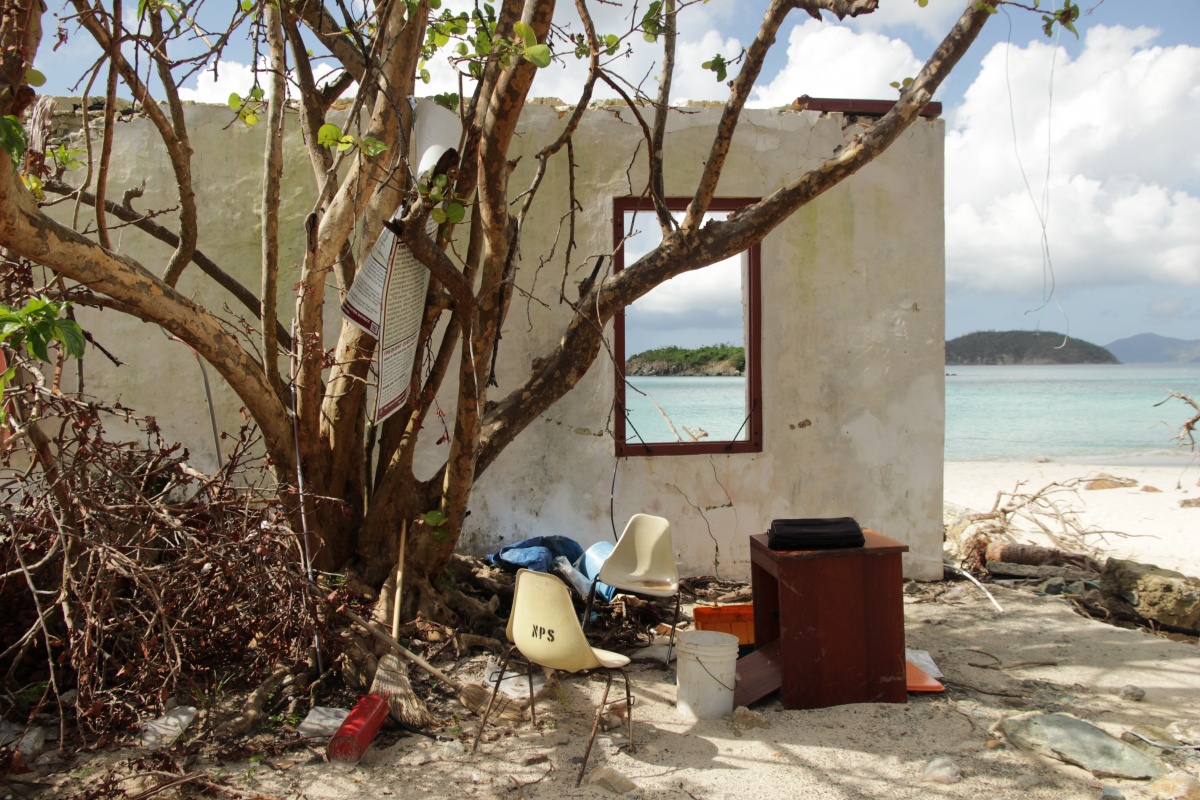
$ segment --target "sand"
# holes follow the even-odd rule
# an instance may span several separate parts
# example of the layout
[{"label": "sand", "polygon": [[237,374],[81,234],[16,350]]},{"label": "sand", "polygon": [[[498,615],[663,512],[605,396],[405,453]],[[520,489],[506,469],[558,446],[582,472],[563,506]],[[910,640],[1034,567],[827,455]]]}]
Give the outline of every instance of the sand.
[{"label": "sand", "polygon": [[[665,800],[899,798],[1095,800],[1107,786],[1129,798],[1145,797],[1145,782],[1098,778],[1083,769],[1015,749],[990,729],[1002,716],[1027,711],[1068,711],[1116,735],[1133,724],[1200,723],[1200,647],[1135,630],[1113,627],[1075,614],[1064,599],[993,585],[1000,612],[971,584],[959,581],[909,586],[904,598],[907,646],[928,652],[946,676],[947,693],[911,695],[905,704],[857,704],[817,710],[783,710],[776,696],[754,706],[767,727],[735,728],[729,719],[690,721],[675,707],[674,671],[643,661],[633,667],[635,752],[626,748],[621,728],[599,735],[590,767],[610,767],[636,785],[628,797]],[[447,744],[409,735],[386,735],[354,766],[323,763],[318,755],[323,745],[258,761],[188,766],[225,779],[248,797],[308,798],[610,798],[618,795],[598,785],[573,786],[591,723],[591,705],[603,685],[598,679],[570,677],[539,708],[539,725],[490,732],[476,755],[469,750],[477,719],[465,714],[441,730],[460,739]],[[1046,484],[1101,472],[1136,479],[1137,487],[1071,494],[1074,513],[1097,528],[1129,534],[1105,536],[1113,553],[1200,575],[1200,509],[1180,509],[1179,500],[1200,495],[1198,469],[991,463],[946,465],[946,501],[961,508],[990,509],[997,491],[1013,489],[1019,480],[1035,491]],[[922,775],[931,758],[950,757],[961,771],[961,781],[949,784],[927,782]],[[1186,751],[1168,756],[1168,769],[1200,776],[1200,753]],[[1145,690],[1141,702],[1121,695],[1127,685]],[[1016,662],[1053,662],[1001,670],[994,667]]]},{"label": "sand", "polygon": [[[1052,463],[984,462],[947,463],[944,472],[944,503],[951,507],[987,511],[995,504],[998,492],[1035,493],[1052,484],[1092,478],[1104,474],[1135,481],[1133,487],[1099,490],[1057,491],[1052,495],[1062,508],[1075,514],[1084,527],[1094,532],[1088,540],[1106,555],[1149,563],[1200,577],[1200,508],[1182,508],[1181,501],[1200,497],[1200,465],[1182,461],[1172,466],[1117,465],[1098,466]],[[1031,533],[1024,538],[1036,543],[1047,544],[1043,537]]]}]

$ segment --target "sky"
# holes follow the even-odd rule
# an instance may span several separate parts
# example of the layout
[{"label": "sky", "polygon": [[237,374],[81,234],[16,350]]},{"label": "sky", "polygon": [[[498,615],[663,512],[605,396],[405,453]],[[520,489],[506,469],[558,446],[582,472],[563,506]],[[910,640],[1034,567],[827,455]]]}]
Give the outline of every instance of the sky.
[{"label": "sky", "polygon": [[[1013,8],[1000,11],[938,93],[946,123],[946,339],[979,330],[1037,330],[1058,332],[1103,345],[1139,333],[1200,340],[1200,22],[1200,0],[1082,0],[1078,39],[1067,31],[1048,39],[1041,31],[1040,15]],[[932,0],[923,8],[913,0],[880,0],[880,11],[860,20],[817,20],[793,11],[753,93],[751,106],[784,106],[800,95],[892,99],[896,93],[889,83],[915,74],[964,7],[964,0]],[[679,65],[699,64],[720,53],[732,59],[753,39],[765,0],[711,0],[689,6],[680,16]],[[52,52],[53,14],[67,13],[53,4],[42,25],[49,33],[34,65],[48,76],[47,93],[64,95],[95,56],[70,24],[67,44]],[[184,99],[225,103],[231,91],[245,92],[252,80],[253,51],[233,42],[215,80],[207,71],[191,78]],[[572,99],[584,66],[569,59],[540,71],[531,95]],[[673,100],[723,100],[725,87],[708,70],[680,68],[673,86]],[[656,50],[639,42],[634,54],[620,61],[621,72],[653,94]],[[715,316],[712,287],[700,280],[696,293],[671,289],[675,313]],[[624,9],[597,3],[594,11],[599,32],[619,30]],[[458,88],[451,73],[436,62],[429,94]],[[677,343],[688,346],[706,343],[689,334]],[[708,333],[716,341],[729,341],[727,330]]]}]

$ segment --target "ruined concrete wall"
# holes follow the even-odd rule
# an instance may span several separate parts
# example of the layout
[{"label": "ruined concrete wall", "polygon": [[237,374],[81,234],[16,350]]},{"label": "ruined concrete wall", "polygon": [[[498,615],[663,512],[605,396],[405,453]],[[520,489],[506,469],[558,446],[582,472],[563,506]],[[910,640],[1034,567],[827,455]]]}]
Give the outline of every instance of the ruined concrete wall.
[{"label": "ruined concrete wall", "polygon": [[[602,355],[577,389],[541,417],[485,472],[476,489],[467,528],[470,545],[481,551],[531,535],[562,533],[586,544],[612,538],[634,512],[654,513],[670,519],[683,573],[749,577],[747,535],[764,532],[775,517],[848,515],[911,546],[904,567],[909,577],[940,578],[944,383],[943,124],[921,120],[881,158],[798,213],[766,238],[762,246],[764,450],[759,454],[614,459],[610,417],[614,390],[611,366]],[[718,195],[760,197],[827,157],[853,134],[839,115],[755,110],[741,123]],[[575,141],[576,183],[584,209],[576,228],[580,253],[610,252],[612,199],[645,184],[644,150],[636,152],[640,131],[629,113],[614,110],[590,113]],[[503,391],[526,374],[529,362],[554,346],[568,310],[557,302],[561,260],[544,268],[535,286],[536,255],[528,255],[518,280],[539,302],[513,301],[498,370]],[[719,110],[694,108],[693,113],[673,115],[666,146],[668,194],[689,195],[706,158]],[[567,173],[561,162],[546,179],[522,244],[523,254],[548,253],[567,202]],[[549,106],[527,113],[521,163],[510,184],[515,193],[528,184],[534,152],[557,133],[558,113]]]},{"label": "ruined concrete wall", "polygon": [[[479,479],[463,544],[478,553],[531,535],[562,534],[586,544],[612,538],[633,512],[655,513],[670,519],[683,573],[745,578],[749,575],[747,535],[763,532],[774,517],[848,516],[910,545],[904,570],[911,578],[940,578],[944,376],[943,123],[920,120],[881,158],[812,203],[769,235],[762,245],[764,450],[760,454],[615,459],[610,420],[614,390],[611,366],[602,356],[574,391],[532,424]],[[189,352],[150,327],[109,311],[85,317],[128,365],[114,370],[89,357],[88,390],[155,415],[168,434],[187,443],[198,466],[211,469],[214,457],[197,364]],[[202,217],[201,247],[251,286],[257,286],[260,131],[227,125],[230,113],[221,107],[191,107]],[[498,361],[499,397],[527,374],[529,363],[554,347],[571,309],[558,302],[568,178],[564,154],[553,162],[526,225],[516,293]],[[829,156],[855,132],[840,115],[754,110],[740,124],[719,196],[762,196]],[[611,252],[612,197],[629,195],[645,184],[645,149],[631,113],[615,109],[589,112],[575,142],[576,186],[584,209],[576,222],[577,256]],[[115,188],[147,182],[141,208],[173,206],[167,162],[146,120],[135,119],[118,133]],[[719,109],[695,109],[672,115],[666,149],[667,192],[687,196],[704,164]],[[517,146],[521,157],[511,183],[513,196],[529,185],[534,153],[559,133],[562,110],[547,105],[528,108]],[[285,226],[309,212],[312,178],[301,155],[284,194]],[[121,246],[151,265],[164,264],[169,251],[129,233]],[[217,379],[220,425],[234,431],[240,421],[238,400]],[[233,301],[191,276],[181,286],[217,310]],[[420,463],[429,474],[443,461],[447,448],[426,442]],[[280,316],[291,317],[291,279],[281,280]],[[299,241],[288,243],[285,263],[299,258]],[[540,264],[558,238],[557,259]],[[301,147],[293,124],[287,147]],[[340,320],[330,319],[328,332],[335,337]]]}]

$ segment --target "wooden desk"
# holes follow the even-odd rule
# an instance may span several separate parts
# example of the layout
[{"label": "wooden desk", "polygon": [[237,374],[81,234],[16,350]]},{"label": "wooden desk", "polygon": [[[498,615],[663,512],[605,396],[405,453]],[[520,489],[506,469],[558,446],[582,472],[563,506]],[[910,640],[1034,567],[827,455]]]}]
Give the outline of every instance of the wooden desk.
[{"label": "wooden desk", "polygon": [[903,703],[907,701],[903,615],[901,554],[909,547],[874,531],[864,530],[865,544],[862,548],[795,551],[773,551],[767,547],[767,533],[749,536],[756,650],[738,661],[734,705],[747,705],[779,688],[784,709],[820,708],[850,703],[881,702]]}]

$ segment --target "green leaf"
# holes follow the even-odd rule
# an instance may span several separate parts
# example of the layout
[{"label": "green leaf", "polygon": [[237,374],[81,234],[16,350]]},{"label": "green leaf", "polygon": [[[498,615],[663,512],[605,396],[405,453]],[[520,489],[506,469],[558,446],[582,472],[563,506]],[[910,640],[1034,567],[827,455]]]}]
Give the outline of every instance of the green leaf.
[{"label": "green leaf", "polygon": [[538,44],[536,34],[531,26],[522,22],[514,23],[514,31],[523,42],[526,48],[532,48]]},{"label": "green leaf", "polygon": [[446,223],[448,218],[445,210],[440,207],[435,207],[430,211],[430,216],[438,225]]},{"label": "green leaf", "polygon": [[450,223],[455,224],[462,222],[465,217],[465,210],[463,206],[456,202],[451,202],[446,205],[445,210],[445,216]]},{"label": "green leaf", "polygon": [[68,356],[79,358],[84,354],[86,339],[81,328],[75,321],[68,319],[55,320],[53,338],[62,343],[64,349]]},{"label": "green leaf", "polygon": [[434,510],[427,513],[424,517],[424,522],[431,527],[437,527],[443,525],[447,520],[447,518],[443,512],[439,510]]},{"label": "green leaf", "polygon": [[20,168],[20,163],[27,148],[28,142],[26,133],[18,118],[11,115],[0,118],[0,147],[10,154],[15,167]]},{"label": "green leaf", "polygon": [[430,72],[426,69],[422,69],[420,72],[420,78],[424,84],[428,84],[431,80],[431,76]]},{"label": "green leaf", "polygon": [[365,154],[371,158],[387,150],[387,145],[381,141],[371,137],[364,137],[360,142],[360,146]]},{"label": "green leaf", "polygon": [[324,147],[334,147],[340,142],[342,135],[340,127],[331,123],[326,123],[319,128],[317,134],[318,145]]},{"label": "green leaf", "polygon": [[551,52],[548,46],[544,44],[540,44],[526,48],[524,52],[525,58],[539,68],[546,68],[551,62]]},{"label": "green leaf", "polygon": [[240,116],[244,124],[251,127],[259,123],[258,115],[253,111],[247,108],[243,110]]},{"label": "green leaf", "polygon": [[254,4],[253,0],[242,0],[241,7],[242,11],[246,13],[250,13],[254,8]]},{"label": "green leaf", "polygon": [[236,92],[230,94],[227,103],[232,110],[237,111],[241,109],[243,103],[240,95]]},{"label": "green leaf", "polygon": [[259,86],[254,86],[251,90],[249,95],[252,100],[259,101],[263,99],[265,95],[264,90]]},{"label": "green leaf", "polygon": [[337,149],[341,152],[347,151],[355,145],[355,141],[353,137],[349,135],[343,135],[339,140],[337,144]]},{"label": "green leaf", "polygon": [[44,74],[37,70],[32,68],[26,70],[25,80],[31,87],[38,87],[43,86],[46,82],[46,78]]}]

